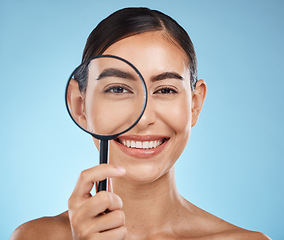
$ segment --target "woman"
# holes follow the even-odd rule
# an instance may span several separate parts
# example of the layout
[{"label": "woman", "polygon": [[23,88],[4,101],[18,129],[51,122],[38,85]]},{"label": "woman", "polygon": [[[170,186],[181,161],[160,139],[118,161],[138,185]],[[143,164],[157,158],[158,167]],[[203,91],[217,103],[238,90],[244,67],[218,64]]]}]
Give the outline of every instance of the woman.
[{"label": "woman", "polygon": [[[191,129],[196,123],[206,95],[206,83],[202,80],[197,80],[196,59],[195,52],[191,41],[184,29],[168,16],[160,12],[142,8],[128,8],[117,11],[101,22],[93,31],[88,38],[83,55],[83,62],[99,54],[107,54],[114,55],[124,58],[132,63],[140,70],[147,84],[149,95],[148,103],[145,112],[136,126],[128,132],[110,142],[110,164],[97,166],[82,172],[68,203],[68,211],[54,217],[37,219],[24,224],[16,229],[11,239],[120,239],[197,239],[201,240],[218,239],[270,239],[263,234],[246,230],[233,225],[210,214],[195,206],[180,196],[175,185],[174,165],[184,149],[189,138]],[[111,178],[111,187],[109,192],[102,191],[93,196],[90,193],[94,183],[107,178]],[[78,80],[77,86],[83,96],[88,84],[86,81]],[[151,141],[156,143],[154,147],[141,148],[141,144],[147,146]],[[83,110],[78,117],[88,122]],[[134,142],[133,147],[125,146],[126,140]],[[97,147],[98,142],[94,139]]]}]

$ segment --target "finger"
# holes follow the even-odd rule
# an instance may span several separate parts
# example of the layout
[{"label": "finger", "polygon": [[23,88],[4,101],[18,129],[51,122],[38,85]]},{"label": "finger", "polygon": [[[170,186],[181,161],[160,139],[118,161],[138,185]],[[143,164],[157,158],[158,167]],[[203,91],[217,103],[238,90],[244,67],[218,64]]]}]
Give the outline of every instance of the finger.
[{"label": "finger", "polygon": [[127,235],[127,231],[125,226],[121,226],[121,227],[110,230],[103,232],[94,234],[94,238],[92,239],[108,240],[110,239],[123,240],[125,239]]},{"label": "finger", "polygon": [[98,216],[98,217],[90,219],[89,221],[84,223],[85,233],[86,235],[90,235],[92,233],[98,232],[102,232],[113,229],[118,228],[125,225],[125,216],[123,211],[121,210],[116,210],[106,214]]},{"label": "finger", "polygon": [[117,177],[121,176],[125,174],[125,169],[123,168],[108,164],[101,164],[97,166],[83,171],[80,175],[73,192],[72,195],[78,197],[84,197],[88,196],[89,198],[89,194],[92,189],[95,182],[104,180],[108,177]]},{"label": "finger", "polygon": [[81,207],[81,211],[80,216],[81,214],[82,218],[91,217],[97,216],[102,213],[106,211],[107,209],[110,211],[118,210],[122,209],[123,203],[121,199],[118,195],[108,192],[102,191],[97,194],[84,203]]},{"label": "finger", "polygon": [[100,216],[97,218],[96,219],[96,231],[99,232],[100,232],[117,228],[125,225],[125,215],[123,211],[121,210],[116,210]]}]

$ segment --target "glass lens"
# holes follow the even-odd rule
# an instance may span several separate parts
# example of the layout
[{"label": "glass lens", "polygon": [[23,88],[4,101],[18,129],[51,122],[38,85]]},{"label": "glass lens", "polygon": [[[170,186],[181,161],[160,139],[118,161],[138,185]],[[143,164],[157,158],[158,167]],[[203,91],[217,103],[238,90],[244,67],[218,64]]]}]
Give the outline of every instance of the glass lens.
[{"label": "glass lens", "polygon": [[82,64],[74,71],[69,80],[66,90],[66,99],[68,110],[73,120],[84,130],[92,134],[108,136],[118,134],[127,130],[135,124],[143,112],[146,102],[146,87],[143,78],[135,67],[125,60],[112,56],[102,55]]}]

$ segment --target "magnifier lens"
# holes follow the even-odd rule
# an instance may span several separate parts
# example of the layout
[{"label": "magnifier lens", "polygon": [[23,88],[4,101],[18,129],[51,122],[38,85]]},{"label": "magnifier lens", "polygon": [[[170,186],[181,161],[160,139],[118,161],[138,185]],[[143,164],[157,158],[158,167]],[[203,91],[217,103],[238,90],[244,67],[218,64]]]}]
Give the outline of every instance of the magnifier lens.
[{"label": "magnifier lens", "polygon": [[142,114],[145,104],[145,90],[146,86],[142,77],[134,66],[125,60],[112,56],[102,55],[80,65],[72,74],[68,82],[66,95],[68,110],[73,120],[84,130],[94,135],[103,136],[108,136],[117,135],[126,131],[134,125]]}]

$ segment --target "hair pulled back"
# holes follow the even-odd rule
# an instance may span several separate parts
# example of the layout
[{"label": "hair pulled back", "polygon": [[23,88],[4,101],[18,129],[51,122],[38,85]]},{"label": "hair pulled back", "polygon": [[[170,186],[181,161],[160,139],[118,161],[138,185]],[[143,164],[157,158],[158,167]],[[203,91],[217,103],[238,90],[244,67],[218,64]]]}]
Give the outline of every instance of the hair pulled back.
[{"label": "hair pulled back", "polygon": [[[186,31],[173,19],[167,15],[156,10],[151,10],[147,8],[142,8],[137,7],[133,8],[125,8],[115,12],[100,22],[94,30],[90,34],[87,40],[83,53],[82,62],[84,62],[98,55],[100,55],[110,46],[116,42],[125,38],[142,33],[153,31],[165,31],[172,41],[184,50],[188,58],[189,64],[191,83],[191,89],[194,91],[197,79],[197,64],[195,51],[191,40]],[[86,71],[79,71],[80,73],[76,74],[76,80],[78,81],[80,90],[85,93],[87,83],[86,78]]]}]

